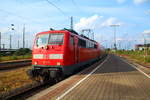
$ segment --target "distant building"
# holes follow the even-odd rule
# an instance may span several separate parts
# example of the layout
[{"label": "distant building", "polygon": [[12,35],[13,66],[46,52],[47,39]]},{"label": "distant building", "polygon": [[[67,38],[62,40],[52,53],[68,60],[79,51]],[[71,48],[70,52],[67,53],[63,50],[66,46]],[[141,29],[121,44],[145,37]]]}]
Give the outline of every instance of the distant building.
[{"label": "distant building", "polygon": [[135,45],[135,50],[139,50],[150,49],[150,44],[139,44]]}]

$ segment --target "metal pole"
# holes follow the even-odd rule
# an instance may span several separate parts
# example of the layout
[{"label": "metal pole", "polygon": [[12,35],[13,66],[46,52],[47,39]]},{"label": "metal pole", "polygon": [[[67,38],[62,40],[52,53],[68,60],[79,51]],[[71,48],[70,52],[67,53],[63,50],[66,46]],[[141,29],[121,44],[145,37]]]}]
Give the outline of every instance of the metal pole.
[{"label": "metal pole", "polygon": [[[10,49],[12,49],[12,35],[10,35]],[[14,28],[14,24],[11,24],[11,30],[14,31],[15,29]]]},{"label": "metal pole", "polygon": [[28,41],[26,39],[26,48],[28,48]]},{"label": "metal pole", "polygon": [[11,34],[10,37],[10,51],[12,47],[11,41],[12,39],[11,40],[12,36]]},{"label": "metal pole", "polygon": [[116,41],[116,27],[114,27],[114,46],[115,50],[117,50]]},{"label": "metal pole", "polygon": [[23,30],[23,48],[25,48],[25,25],[24,23]]},{"label": "metal pole", "polygon": [[93,41],[94,39],[94,31],[93,33]]},{"label": "metal pole", "polygon": [[3,51],[5,48],[5,44],[1,44],[3,45]]},{"label": "metal pole", "polygon": [[0,52],[1,50],[1,31],[0,33]]},{"label": "metal pole", "polygon": [[71,15],[71,28],[73,31],[73,17]]},{"label": "metal pole", "polygon": [[88,30],[88,35],[87,33],[88,37],[89,39],[90,37],[89,36],[90,30]]},{"label": "metal pole", "polygon": [[19,48],[19,39],[18,41],[18,50]]},{"label": "metal pole", "polygon": [[1,60],[1,31],[0,33],[0,62]]},{"label": "metal pole", "polygon": [[114,27],[114,49],[117,50],[116,39],[116,27],[120,26],[115,24],[113,25],[109,25],[112,27]]},{"label": "metal pole", "polygon": [[146,41],[144,36],[144,47],[143,45],[144,49],[144,62],[146,62]]}]

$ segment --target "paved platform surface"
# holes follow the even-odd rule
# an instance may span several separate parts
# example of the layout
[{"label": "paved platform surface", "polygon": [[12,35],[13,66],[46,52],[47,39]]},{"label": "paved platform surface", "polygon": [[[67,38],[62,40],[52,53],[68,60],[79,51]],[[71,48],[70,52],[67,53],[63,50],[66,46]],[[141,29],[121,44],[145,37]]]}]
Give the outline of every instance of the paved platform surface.
[{"label": "paved platform surface", "polygon": [[[119,57],[113,55],[109,55],[103,62],[96,67],[92,69],[91,68],[89,73],[87,70],[87,73],[82,73],[79,75],[77,76],[79,77],[81,76],[77,82],[72,85],[68,84],[69,85],[71,85],[69,87],[57,93],[57,95],[49,95],[52,93],[48,92],[46,93],[37,98],[37,99],[42,100],[49,100],[51,99],[56,100],[54,99],[61,100],[150,100],[150,79],[149,75],[145,75],[123,60]],[[55,88],[55,91],[59,91],[59,85],[56,90]],[[36,98],[32,98],[30,99],[34,99]]]}]

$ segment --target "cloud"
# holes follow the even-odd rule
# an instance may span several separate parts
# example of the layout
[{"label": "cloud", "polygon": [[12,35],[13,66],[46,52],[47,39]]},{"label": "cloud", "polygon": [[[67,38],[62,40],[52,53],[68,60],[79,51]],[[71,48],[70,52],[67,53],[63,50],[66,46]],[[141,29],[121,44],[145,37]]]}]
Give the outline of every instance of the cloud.
[{"label": "cloud", "polygon": [[[133,0],[133,3],[137,5],[139,5],[145,3],[150,2],[150,0]],[[126,0],[116,0],[117,2],[121,4],[126,2]]]},{"label": "cloud", "polygon": [[116,38],[116,41],[124,41],[126,39],[122,38]]},{"label": "cloud", "polygon": [[116,19],[118,18],[111,17],[109,18],[102,23],[101,25],[102,27],[106,27],[114,24],[118,25],[122,25],[123,23],[118,20]]},{"label": "cloud", "polygon": [[134,4],[138,5],[141,4],[145,3],[150,2],[150,0],[133,0]]},{"label": "cloud", "polygon": [[81,18],[79,22],[75,24],[75,29],[77,30],[88,29],[86,28],[94,29],[96,27],[98,20],[102,18],[102,16],[94,15],[93,16],[86,18],[85,17]]},{"label": "cloud", "polygon": [[117,2],[121,4],[127,1],[125,0],[117,0]]},{"label": "cloud", "polygon": [[150,29],[146,30],[144,30],[143,34],[143,38],[144,42],[149,43],[150,43]]},{"label": "cloud", "polygon": [[146,11],[146,14],[150,14],[150,9]]},{"label": "cloud", "polygon": [[150,29],[146,30],[144,30],[143,34],[150,34]]}]

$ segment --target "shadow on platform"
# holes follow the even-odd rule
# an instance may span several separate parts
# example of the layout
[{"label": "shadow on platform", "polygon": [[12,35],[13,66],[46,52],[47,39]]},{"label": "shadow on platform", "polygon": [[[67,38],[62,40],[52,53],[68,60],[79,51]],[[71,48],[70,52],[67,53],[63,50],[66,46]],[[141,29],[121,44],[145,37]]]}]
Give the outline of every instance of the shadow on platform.
[{"label": "shadow on platform", "polygon": [[[130,67],[132,66],[122,60],[121,59],[120,57],[113,55],[107,55],[110,57],[107,59],[108,58],[106,57],[98,62],[96,63],[98,64],[94,64],[90,66],[89,67],[84,69],[85,70],[79,73],[78,74],[78,75],[82,75],[87,74],[92,71],[92,70],[98,66],[100,66],[93,74],[111,73],[126,72],[136,71],[136,69],[132,67]],[[107,60],[105,63],[103,63],[105,60],[106,58]]]}]

